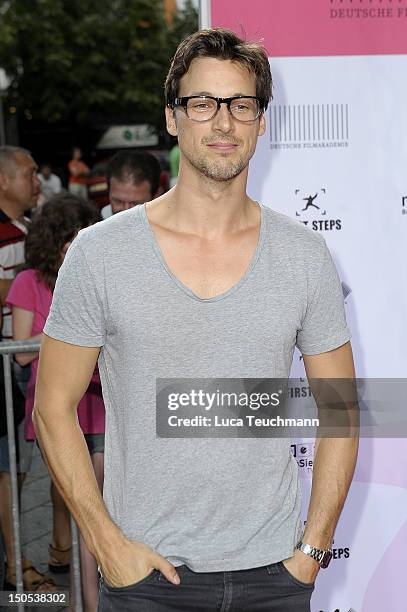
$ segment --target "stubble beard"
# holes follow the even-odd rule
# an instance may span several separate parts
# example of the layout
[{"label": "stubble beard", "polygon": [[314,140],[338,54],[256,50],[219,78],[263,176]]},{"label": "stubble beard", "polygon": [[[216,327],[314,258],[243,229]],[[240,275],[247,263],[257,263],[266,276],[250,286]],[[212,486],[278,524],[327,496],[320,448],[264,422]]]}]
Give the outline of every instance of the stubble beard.
[{"label": "stubble beard", "polygon": [[241,156],[237,159],[233,161],[227,161],[225,154],[224,162],[211,160],[206,157],[196,157],[198,158],[189,157],[189,161],[196,170],[209,179],[221,182],[226,182],[232,180],[244,170],[248,164],[249,160]]}]

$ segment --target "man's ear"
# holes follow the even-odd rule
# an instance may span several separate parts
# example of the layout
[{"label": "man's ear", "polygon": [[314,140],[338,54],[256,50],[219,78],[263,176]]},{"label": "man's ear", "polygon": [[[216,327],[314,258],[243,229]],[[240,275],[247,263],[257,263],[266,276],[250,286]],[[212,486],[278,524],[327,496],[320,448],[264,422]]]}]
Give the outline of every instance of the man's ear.
[{"label": "man's ear", "polygon": [[264,134],[266,130],[266,124],[265,115],[263,111],[259,119],[259,131],[258,135],[260,136],[264,135]]},{"label": "man's ear", "polygon": [[9,186],[9,176],[6,174],[0,172],[0,190],[4,192],[7,191],[7,190]]},{"label": "man's ear", "polygon": [[177,136],[178,134],[177,126],[176,122],[175,111],[167,106],[166,106],[165,110],[166,120],[166,124],[168,133],[172,136]]}]

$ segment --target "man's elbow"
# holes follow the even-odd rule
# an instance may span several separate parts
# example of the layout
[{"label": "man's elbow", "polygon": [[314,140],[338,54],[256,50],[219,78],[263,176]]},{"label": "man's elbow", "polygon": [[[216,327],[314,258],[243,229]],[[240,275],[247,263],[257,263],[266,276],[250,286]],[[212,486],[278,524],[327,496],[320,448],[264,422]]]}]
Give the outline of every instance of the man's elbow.
[{"label": "man's elbow", "polygon": [[42,436],[55,435],[61,430],[61,427],[76,421],[77,419],[76,403],[65,401],[56,402],[55,398],[45,397],[43,393],[37,391],[34,403],[32,415],[32,420],[35,432],[38,438]]},{"label": "man's elbow", "polygon": [[38,437],[40,436],[41,432],[41,427],[42,419],[38,402],[35,402],[34,405],[32,415],[32,421],[37,438]]},{"label": "man's elbow", "polygon": [[44,406],[40,403],[38,399],[35,399],[33,408],[32,417],[32,421],[36,435],[40,439],[44,431],[45,426],[50,424],[49,422],[50,420],[49,415],[45,415]]}]

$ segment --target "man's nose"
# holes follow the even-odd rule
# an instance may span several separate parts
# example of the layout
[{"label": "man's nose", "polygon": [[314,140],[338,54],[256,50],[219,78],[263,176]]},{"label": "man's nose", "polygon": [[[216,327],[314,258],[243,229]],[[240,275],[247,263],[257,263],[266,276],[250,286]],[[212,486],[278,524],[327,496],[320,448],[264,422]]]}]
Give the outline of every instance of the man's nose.
[{"label": "man's nose", "polygon": [[229,111],[226,103],[222,103],[213,121],[213,127],[224,132],[229,132],[233,127],[233,123],[231,115]]}]

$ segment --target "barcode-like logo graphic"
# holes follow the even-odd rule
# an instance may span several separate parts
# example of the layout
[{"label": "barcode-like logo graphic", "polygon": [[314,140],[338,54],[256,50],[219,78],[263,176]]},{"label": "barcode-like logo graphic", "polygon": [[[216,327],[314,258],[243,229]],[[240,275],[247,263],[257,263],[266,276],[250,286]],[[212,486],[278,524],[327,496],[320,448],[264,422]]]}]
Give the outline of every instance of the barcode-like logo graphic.
[{"label": "barcode-like logo graphic", "polygon": [[302,104],[292,105],[282,104],[272,105],[269,111],[270,133],[270,143],[272,149],[295,148],[347,147],[349,143],[349,109],[348,104],[338,104]]}]

